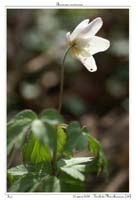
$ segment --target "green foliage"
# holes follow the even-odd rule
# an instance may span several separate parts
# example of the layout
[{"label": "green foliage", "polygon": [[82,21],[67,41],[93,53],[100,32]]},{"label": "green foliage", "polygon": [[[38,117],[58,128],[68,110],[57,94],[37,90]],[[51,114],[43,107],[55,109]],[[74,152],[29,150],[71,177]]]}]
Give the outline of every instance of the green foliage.
[{"label": "green foliage", "polygon": [[23,159],[25,163],[32,164],[34,165],[35,164],[41,163],[45,161],[51,161],[51,157],[50,152],[47,146],[42,144],[43,143],[40,143],[38,139],[31,133],[28,139],[28,142],[24,145],[23,150]]},{"label": "green foliage", "polygon": [[57,150],[58,154],[61,154],[63,150],[64,146],[66,142],[66,134],[62,128],[58,127],[57,130]]},{"label": "green foliage", "polygon": [[40,185],[43,180],[42,176],[41,175],[33,174],[26,174],[28,175],[20,176],[13,182],[13,183],[9,190],[9,191],[16,192],[32,192],[33,190],[34,187],[36,191],[36,188]]},{"label": "green foliage", "polygon": [[19,176],[23,175],[28,174],[28,172],[27,168],[23,165],[18,165],[18,166],[8,169],[8,174],[12,175],[13,176]]},{"label": "green foliage", "polygon": [[52,153],[54,150],[55,147],[56,149],[56,138],[57,136],[55,128],[49,124],[44,122],[44,123],[40,120],[34,120],[32,124],[32,131],[36,138],[38,138],[39,141],[49,148]]},{"label": "green foliage", "polygon": [[84,181],[80,181],[79,179],[76,179],[64,172],[65,173],[61,172],[61,177],[60,181],[61,187],[61,192],[84,192],[85,190],[85,186]]},{"label": "green foliage", "polygon": [[52,125],[57,125],[65,122],[64,121],[64,120],[62,116],[54,109],[47,109],[41,113],[40,118],[43,122],[46,122]]},{"label": "green foliage", "polygon": [[26,110],[17,114],[13,119],[8,122],[7,129],[8,136],[7,137],[7,143],[8,149],[7,147],[8,154],[8,156],[13,148],[14,147],[19,148],[21,147],[23,142],[24,142],[25,134],[28,131],[33,120],[37,119],[37,115],[32,111],[30,110]]},{"label": "green foliage", "polygon": [[92,157],[79,157],[81,158],[76,158],[66,159],[68,160],[64,159],[60,160],[58,163],[58,168],[67,174],[76,179],[80,179],[78,180],[83,181],[85,180],[85,178],[84,174],[81,173],[85,172],[86,164],[87,163],[91,161],[92,161]]},{"label": "green foliage", "polygon": [[[87,173],[92,172],[96,172],[98,175],[102,172],[106,172],[107,162],[101,147],[100,143],[88,133],[87,129],[80,126],[79,122],[72,122],[68,125],[64,123],[63,117],[54,109],[48,109],[42,113],[39,118],[35,113],[29,110],[24,111],[20,113],[8,123],[8,138],[10,149],[10,153],[14,145],[18,138],[23,134],[23,139],[20,146],[22,154],[23,162],[22,164],[12,168],[8,169],[8,173],[7,177],[8,179],[9,191],[14,192],[31,192],[35,191],[42,192],[66,192],[85,191],[85,182]],[[90,152],[90,157],[74,157],[74,154],[79,151],[83,151],[84,150]]]},{"label": "green foliage", "polygon": [[72,152],[74,150],[82,150],[86,148],[87,148],[88,144],[87,137],[87,135],[83,133],[79,123],[77,122],[72,122],[68,125],[67,132],[67,141],[65,147],[65,151]]},{"label": "green foliage", "polygon": [[51,176],[48,178],[49,179],[43,182],[46,183],[42,185],[45,185],[43,187],[43,191],[46,192],[61,192],[61,188],[60,181],[57,177],[53,176]]}]

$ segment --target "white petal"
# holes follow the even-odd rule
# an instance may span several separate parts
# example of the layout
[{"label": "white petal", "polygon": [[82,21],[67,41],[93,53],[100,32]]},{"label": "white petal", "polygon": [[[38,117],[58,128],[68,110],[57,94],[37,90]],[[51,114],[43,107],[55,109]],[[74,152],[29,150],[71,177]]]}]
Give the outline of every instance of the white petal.
[{"label": "white petal", "polygon": [[80,32],[81,31],[88,25],[89,21],[89,19],[86,19],[84,20],[78,24],[74,30],[71,34],[71,40],[74,40]]},{"label": "white petal", "polygon": [[81,36],[82,34],[82,37],[88,37],[93,36],[99,31],[103,24],[103,22],[101,18],[99,17],[95,19],[90,23],[89,24],[89,25],[85,27],[84,28],[80,33]]},{"label": "white petal", "polygon": [[94,56],[91,56],[87,57],[89,56],[86,57],[81,54],[79,55],[77,55],[77,57],[87,69],[87,70],[91,72],[95,72],[97,69],[96,63],[93,57]]},{"label": "white petal", "polygon": [[88,42],[88,47],[87,48],[90,53],[92,54],[90,55],[93,55],[99,52],[102,52],[106,50],[110,47],[110,43],[109,40],[99,37],[95,36],[91,37],[89,44]]},{"label": "white petal", "polygon": [[70,41],[70,32],[66,33],[66,38],[69,43]]},{"label": "white petal", "polygon": [[74,31],[78,29],[83,28],[87,26],[89,22],[89,19],[86,19],[84,20],[78,24],[74,30]]},{"label": "white petal", "polygon": [[76,41],[76,47],[82,49],[86,47],[87,47],[90,42],[90,38],[88,39],[87,37],[86,39],[82,38],[77,38]]}]

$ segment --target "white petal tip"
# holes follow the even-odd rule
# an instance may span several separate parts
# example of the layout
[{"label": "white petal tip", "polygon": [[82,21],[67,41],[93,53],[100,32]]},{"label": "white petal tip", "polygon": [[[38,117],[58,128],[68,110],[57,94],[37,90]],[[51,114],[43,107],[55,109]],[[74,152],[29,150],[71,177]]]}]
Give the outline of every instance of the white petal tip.
[{"label": "white petal tip", "polygon": [[79,25],[82,24],[86,24],[87,25],[89,23],[90,19],[85,19],[81,21]]},{"label": "white petal tip", "polygon": [[81,55],[78,57],[77,58],[79,59],[89,72],[93,72],[97,71],[97,66],[93,57],[94,56],[89,57],[85,57]]},{"label": "white petal tip", "polygon": [[98,25],[98,23],[100,27],[101,26],[103,25],[103,21],[101,17],[99,17],[95,18],[92,22],[96,22],[94,23]]},{"label": "white petal tip", "polygon": [[105,42],[106,46],[105,44],[105,50],[104,51],[108,50],[110,46],[110,41],[106,39],[105,38]]},{"label": "white petal tip", "polygon": [[66,37],[70,36],[70,32],[67,32],[66,35]]},{"label": "white petal tip", "polygon": [[67,31],[66,36],[67,41],[70,41],[70,32],[68,32]]},{"label": "white petal tip", "polygon": [[97,70],[96,64],[95,66],[92,66],[91,68],[91,66],[86,69],[90,72],[96,72]]},{"label": "white petal tip", "polygon": [[87,23],[91,20],[90,19],[86,19],[83,21],[86,21]]},{"label": "white petal tip", "polygon": [[110,42],[111,41],[107,40],[108,41],[107,48],[107,50],[110,46]]},{"label": "white petal tip", "polygon": [[90,70],[88,71],[92,72],[96,72],[98,70],[96,69],[90,68]]},{"label": "white petal tip", "polygon": [[98,17],[94,19],[99,20],[103,21],[101,17]]},{"label": "white petal tip", "polygon": [[101,17],[97,17],[96,19],[95,17],[95,20],[101,22],[102,25],[103,23],[103,21]]}]

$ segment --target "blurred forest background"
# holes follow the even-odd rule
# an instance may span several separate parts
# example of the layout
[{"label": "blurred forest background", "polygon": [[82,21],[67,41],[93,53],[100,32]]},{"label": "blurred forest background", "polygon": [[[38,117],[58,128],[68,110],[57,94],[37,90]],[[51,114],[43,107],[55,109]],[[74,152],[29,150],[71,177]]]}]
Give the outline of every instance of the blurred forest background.
[{"label": "blurred forest background", "polygon": [[[74,120],[78,120],[82,125],[86,125],[91,134],[101,142],[109,163],[109,180],[106,182],[103,176],[92,175],[88,178],[87,191],[96,192],[128,192],[129,190],[129,128],[128,102],[129,100],[129,43],[128,39],[129,35],[129,9],[8,9],[7,12],[7,99],[8,120],[18,112],[24,109],[32,109],[39,113],[44,109],[49,107],[58,108],[58,100],[60,81],[60,64],[66,48],[67,49],[65,35],[68,31],[72,31],[79,22],[86,18],[93,19],[97,17],[102,17],[104,24],[97,35],[110,40],[111,46],[109,50],[103,53],[98,53],[95,57],[98,69],[95,73],[88,72],[84,66],[78,61],[74,59],[69,55],[65,64],[65,72],[64,95],[62,112],[67,122]],[[21,157],[18,150],[14,158],[8,160],[8,166],[11,167],[21,162]]]}]

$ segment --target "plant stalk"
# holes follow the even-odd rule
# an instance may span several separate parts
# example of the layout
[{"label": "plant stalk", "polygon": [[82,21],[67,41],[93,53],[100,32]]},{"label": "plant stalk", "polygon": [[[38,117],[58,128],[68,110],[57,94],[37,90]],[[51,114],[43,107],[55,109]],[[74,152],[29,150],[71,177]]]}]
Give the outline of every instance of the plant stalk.
[{"label": "plant stalk", "polygon": [[63,98],[63,94],[64,84],[64,65],[66,58],[66,57],[70,50],[73,46],[71,46],[68,48],[67,49],[62,60],[61,65],[61,73],[60,82],[60,86],[59,101],[58,112],[61,112]]},{"label": "plant stalk", "polygon": [[54,150],[53,154],[52,167],[52,172],[53,176],[55,176],[57,171],[56,172],[56,168],[57,154],[57,146]]}]

